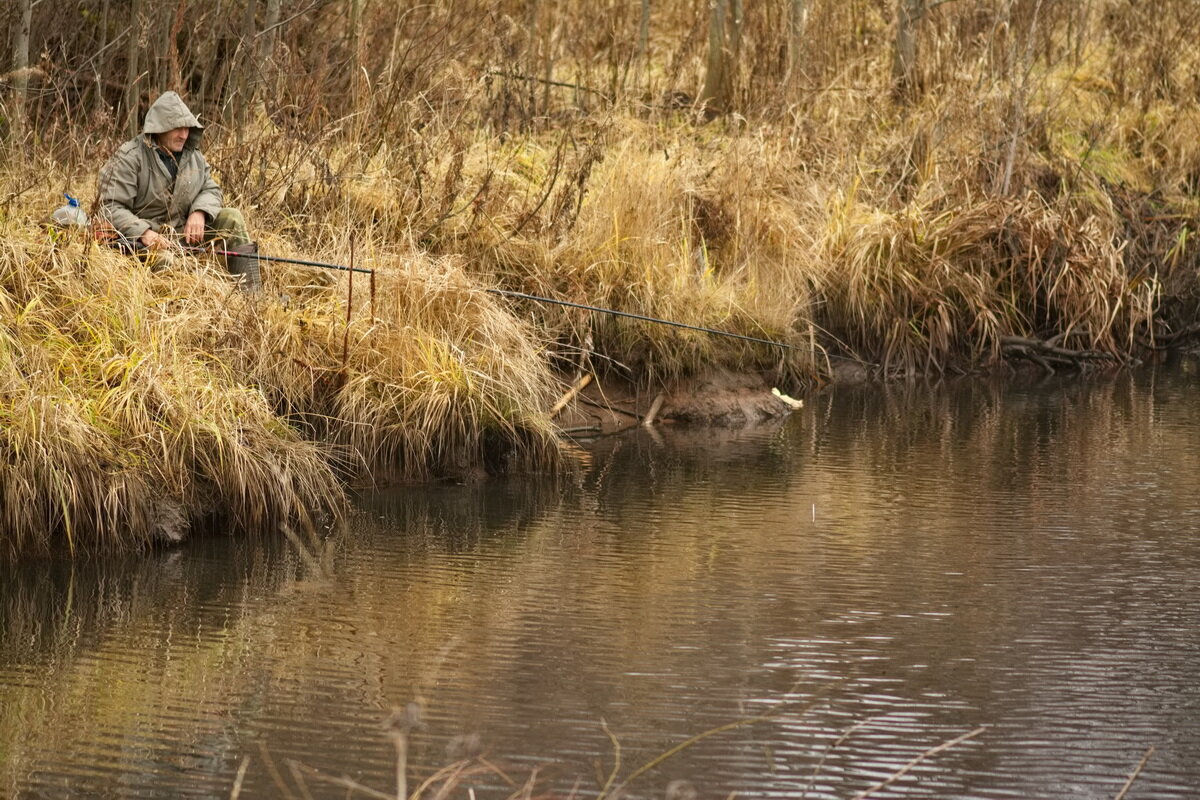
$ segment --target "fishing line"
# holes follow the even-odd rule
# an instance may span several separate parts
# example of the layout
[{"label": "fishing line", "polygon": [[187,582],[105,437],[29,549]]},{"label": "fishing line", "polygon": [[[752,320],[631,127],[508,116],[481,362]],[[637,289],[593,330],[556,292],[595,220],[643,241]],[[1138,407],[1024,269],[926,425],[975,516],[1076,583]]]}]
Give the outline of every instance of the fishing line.
[{"label": "fishing line", "polygon": [[[777,341],[639,314],[591,305],[550,298],[514,291],[490,288],[487,292],[495,295],[557,305],[686,329],[713,335],[721,336],[788,349],[796,349],[793,345]],[[260,260],[277,262],[374,275],[375,270],[316,261],[258,254],[247,254],[224,250],[204,247],[185,247],[186,251],[211,253],[228,256],[241,256],[252,255]]]},{"label": "fishing line", "polygon": [[790,349],[794,349],[793,345],[771,340],[674,321],[601,307],[542,297],[524,293],[498,289],[487,289],[488,292],[497,295],[530,300],[618,316],[677,327],[701,332]]}]

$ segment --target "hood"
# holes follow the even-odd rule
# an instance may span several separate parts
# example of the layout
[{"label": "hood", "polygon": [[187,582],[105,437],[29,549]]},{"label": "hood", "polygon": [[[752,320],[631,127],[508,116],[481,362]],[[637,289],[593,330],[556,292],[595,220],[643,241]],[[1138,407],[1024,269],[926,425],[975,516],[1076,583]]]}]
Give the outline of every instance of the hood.
[{"label": "hood", "polygon": [[181,127],[192,128],[185,147],[197,147],[203,127],[176,92],[167,91],[157,98],[147,111],[142,132],[147,135],[158,134]]}]

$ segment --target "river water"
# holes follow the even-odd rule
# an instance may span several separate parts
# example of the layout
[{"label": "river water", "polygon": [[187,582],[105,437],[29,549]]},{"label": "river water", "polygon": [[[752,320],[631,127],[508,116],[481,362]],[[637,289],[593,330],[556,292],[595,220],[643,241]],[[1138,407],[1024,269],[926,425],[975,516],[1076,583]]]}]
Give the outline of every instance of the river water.
[{"label": "river water", "polygon": [[476,753],[445,797],[505,797],[532,778],[542,796],[591,798],[626,781],[629,797],[663,797],[670,782],[689,781],[698,798],[765,797],[1114,798],[1133,777],[1129,799],[1200,796],[1200,371],[1186,362],[1170,369],[1085,380],[830,390],[778,425],[733,431],[669,428],[583,444],[577,472],[564,478],[392,491],[360,498],[346,531],[310,560],[275,536],[251,542],[210,537],[171,552],[82,563],[5,565],[0,594],[0,794],[10,797],[368,797],[345,788],[350,782],[395,794],[398,730],[406,730],[408,791],[439,768]]}]

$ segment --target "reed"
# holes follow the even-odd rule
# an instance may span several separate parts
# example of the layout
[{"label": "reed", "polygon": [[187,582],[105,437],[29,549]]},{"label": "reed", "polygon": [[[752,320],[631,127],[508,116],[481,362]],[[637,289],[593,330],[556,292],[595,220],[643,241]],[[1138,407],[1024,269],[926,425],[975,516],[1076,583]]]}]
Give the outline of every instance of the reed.
[{"label": "reed", "polygon": [[343,481],[459,475],[478,469],[543,468],[556,462],[555,441],[542,409],[552,384],[529,331],[449,263],[381,266],[374,287],[364,282],[346,294],[303,273],[275,275],[269,285],[297,295],[294,306],[241,294],[211,265],[187,259],[172,273],[152,273],[125,257],[59,232],[8,224],[0,266],[0,387],[0,442],[3,502],[0,524],[6,555],[122,549],[178,538],[202,526],[219,526],[240,532],[267,530],[313,514],[341,515]]},{"label": "reed", "polygon": [[[0,332],[6,551],[64,549],[102,539],[131,544],[171,535],[216,508],[257,527],[306,505],[337,508],[343,480],[365,482],[556,466],[562,457],[545,409],[578,369],[656,389],[716,368],[762,373],[791,395],[830,378],[838,357],[861,361],[882,377],[967,371],[1000,365],[1006,336],[1040,339],[1130,362],[1161,341],[1183,342],[1199,314],[1200,103],[1194,90],[1200,52],[1186,34],[1200,24],[1194,2],[1156,0],[1149,16],[1120,1],[931,4],[917,32],[922,53],[902,87],[896,83],[892,46],[900,20],[878,3],[812,0],[799,51],[779,5],[747,3],[720,87],[709,81],[708,18],[683,2],[654,3],[648,20],[628,8],[609,14],[586,4],[437,2],[402,12],[376,3],[348,36],[336,2],[290,22],[251,53],[199,24],[185,48],[149,17],[129,23],[153,43],[156,87],[184,89],[211,123],[206,149],[232,202],[246,210],[264,252],[372,266],[376,281],[274,266],[265,301],[250,303],[198,260],[171,274],[148,274],[113,254],[38,228],[61,189],[94,197],[94,174],[138,109],[110,91],[127,69],[114,46],[85,58],[97,29],[51,24],[57,1],[38,4],[33,33],[54,28],[60,59],[41,67],[0,156]],[[514,303],[485,294],[493,286],[782,341],[788,351],[576,310]]]},{"label": "reed", "polygon": [[190,276],[183,287],[134,268],[114,253],[87,253],[88,245],[41,232],[32,236],[16,226],[6,225],[6,245],[0,264],[0,315],[5,333],[0,342],[0,443],[3,498],[0,527],[6,555],[122,549],[155,541],[176,540],[206,522],[239,531],[261,530],[300,514],[341,513],[341,492],[319,447],[303,440],[278,418],[260,390],[206,352],[182,345],[180,339],[196,329],[211,337],[242,337],[238,328],[249,316],[227,311],[221,319],[196,311],[203,306],[228,308],[228,288],[208,275]]}]

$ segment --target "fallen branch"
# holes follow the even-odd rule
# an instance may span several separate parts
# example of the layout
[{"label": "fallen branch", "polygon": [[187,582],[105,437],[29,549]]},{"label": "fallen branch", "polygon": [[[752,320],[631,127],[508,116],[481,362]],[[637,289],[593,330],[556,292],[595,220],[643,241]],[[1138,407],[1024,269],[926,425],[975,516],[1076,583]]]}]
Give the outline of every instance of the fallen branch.
[{"label": "fallen branch", "polygon": [[887,778],[855,796],[855,800],[864,800],[872,794],[886,787],[907,773],[925,759],[963,742],[985,731],[987,727],[980,727],[972,731],[924,752]]},{"label": "fallen branch", "polygon": [[1115,800],[1123,800],[1136,779],[1143,769],[1155,750],[1155,746],[1151,746],[1146,752],[1139,763],[1131,774],[1118,795],[1116,795]]},{"label": "fallen branch", "polygon": [[1044,340],[1014,336],[1001,336],[1000,341],[1002,356],[1024,358],[1037,364],[1050,374],[1055,374],[1054,364],[1069,366],[1075,369],[1082,369],[1088,362],[1103,361],[1118,361],[1117,357],[1112,354],[1096,350],[1075,350],[1059,346],[1057,342],[1061,337],[1056,336],[1049,340]]},{"label": "fallen branch", "polygon": [[644,774],[656,768],[677,754],[714,735],[739,728],[750,724],[771,720],[786,712],[807,712],[821,702],[832,689],[845,683],[846,678],[828,684],[815,693],[804,702],[785,703],[762,715],[740,719],[716,727],[695,735],[646,762],[632,772],[609,792],[598,795],[596,800],[611,800],[624,796],[625,788]]},{"label": "fallen branch", "polygon": [[1167,350],[1182,346],[1185,341],[1200,335],[1200,323],[1194,323],[1179,330],[1156,337],[1156,342],[1153,344],[1146,343],[1146,346],[1156,350]]},{"label": "fallen branch", "polygon": [[579,396],[579,401],[583,403],[602,410],[626,415],[640,421],[642,417],[635,412],[620,408],[614,405],[607,404],[596,401],[584,396]]},{"label": "fallen branch", "polygon": [[564,88],[568,88],[598,95],[607,101],[612,100],[606,92],[578,84],[553,80],[532,76],[496,70],[489,70],[487,74],[491,76],[523,81]]},{"label": "fallen branch", "polygon": [[578,393],[590,383],[593,377],[591,373],[584,373],[571,387],[551,408],[548,413],[551,418],[557,416],[575,397]]}]

